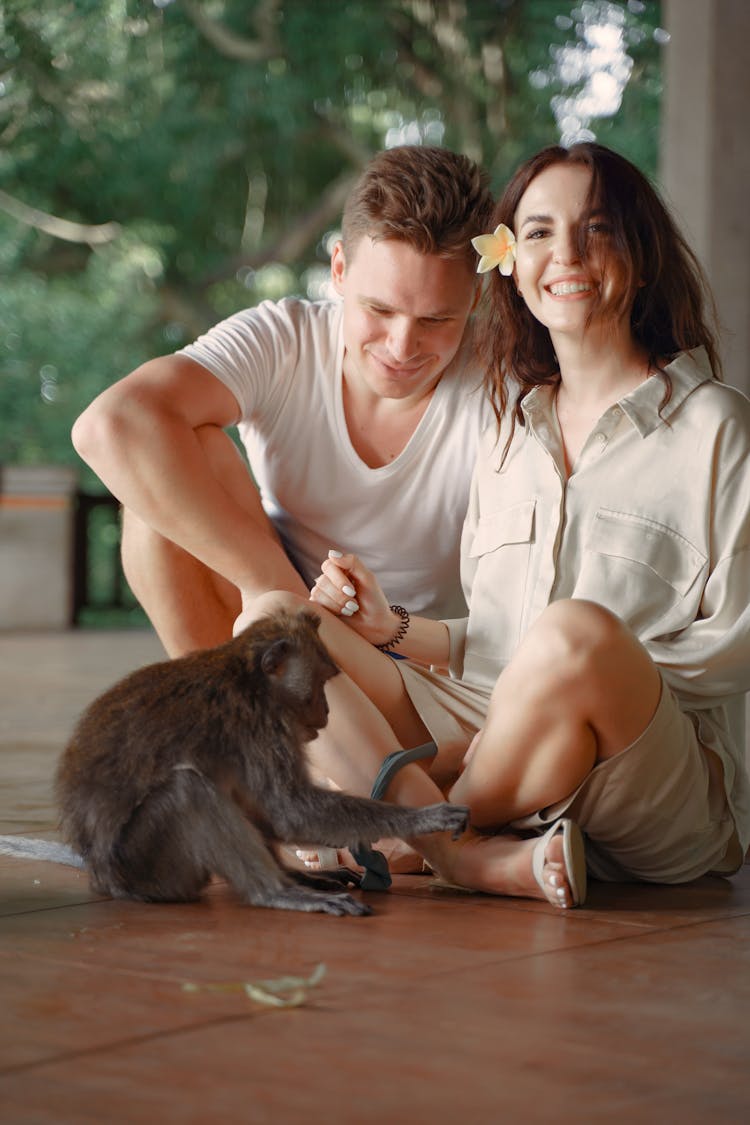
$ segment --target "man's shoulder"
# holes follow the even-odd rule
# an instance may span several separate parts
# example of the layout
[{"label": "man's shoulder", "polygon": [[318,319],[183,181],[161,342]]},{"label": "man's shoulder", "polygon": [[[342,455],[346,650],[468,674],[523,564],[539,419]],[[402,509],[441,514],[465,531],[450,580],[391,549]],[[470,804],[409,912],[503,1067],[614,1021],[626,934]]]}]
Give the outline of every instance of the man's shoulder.
[{"label": "man's shoulder", "polygon": [[278,300],[266,300],[237,312],[218,323],[178,353],[196,361],[215,375],[233,391],[245,415],[258,410],[264,395],[282,393],[285,387],[313,385],[321,373],[327,373],[340,348],[340,311],[334,301],[311,301],[303,298],[289,297]]},{"label": "man's shoulder", "polygon": [[340,302],[333,300],[313,300],[292,296],[276,300],[264,299],[257,304],[237,311],[216,324],[197,343],[208,337],[222,336],[240,338],[258,335],[278,336],[284,339],[314,335],[336,334],[340,321]]},{"label": "man's shoulder", "polygon": [[243,315],[250,317],[260,317],[272,322],[282,322],[293,326],[298,332],[313,331],[326,331],[336,327],[341,319],[341,301],[330,299],[311,300],[303,297],[290,296],[275,300],[265,300],[252,308],[245,310]]}]

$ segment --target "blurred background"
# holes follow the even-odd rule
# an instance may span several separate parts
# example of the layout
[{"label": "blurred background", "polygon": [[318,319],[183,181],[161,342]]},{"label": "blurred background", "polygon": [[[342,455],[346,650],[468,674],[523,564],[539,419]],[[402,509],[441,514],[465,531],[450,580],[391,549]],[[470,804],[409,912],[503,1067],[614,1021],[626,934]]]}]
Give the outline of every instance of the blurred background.
[{"label": "blurred background", "polygon": [[[268,297],[326,295],[330,247],[337,236],[342,201],[365,163],[379,148],[405,143],[443,144],[483,162],[497,191],[520,160],[546,143],[592,137],[621,151],[654,178],[659,176],[665,57],[671,37],[660,0],[233,0],[0,0],[0,520],[0,569],[29,558],[29,517],[44,511],[72,511],[70,619],[79,624],[143,622],[117,570],[117,508],[75,454],[68,438],[74,418],[100,390],[151,356],[177,349],[223,316]],[[698,0],[707,12],[723,0]]]}]

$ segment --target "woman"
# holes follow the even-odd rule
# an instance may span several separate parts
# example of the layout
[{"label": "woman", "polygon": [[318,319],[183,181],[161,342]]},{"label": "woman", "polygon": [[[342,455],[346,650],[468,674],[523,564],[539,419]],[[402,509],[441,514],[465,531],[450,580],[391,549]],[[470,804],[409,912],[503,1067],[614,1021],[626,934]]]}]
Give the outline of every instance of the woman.
[{"label": "woman", "polygon": [[[435,801],[437,786],[451,801],[469,805],[474,832],[455,842],[437,838],[418,845],[430,864],[447,881],[494,893],[542,897],[563,909],[584,901],[587,868],[600,879],[673,882],[738,870],[750,837],[750,785],[744,763],[743,696],[750,684],[750,402],[720,382],[714,337],[705,314],[700,269],[656,193],[635,166],[600,145],[547,148],[518,169],[497,207],[495,235],[479,238],[480,269],[500,265],[491,282],[489,390],[497,416],[480,449],[462,543],[462,574],[470,612],[466,622],[433,622],[392,611],[370,573],[353,556],[332,552],[310,597],[325,613],[323,636],[346,675],[332,681],[333,743],[337,748],[323,766],[338,784],[366,791],[382,755],[433,738],[439,751],[428,773],[412,764],[394,778],[387,795],[402,804]],[[407,660],[394,660],[371,647],[390,643]]]}]

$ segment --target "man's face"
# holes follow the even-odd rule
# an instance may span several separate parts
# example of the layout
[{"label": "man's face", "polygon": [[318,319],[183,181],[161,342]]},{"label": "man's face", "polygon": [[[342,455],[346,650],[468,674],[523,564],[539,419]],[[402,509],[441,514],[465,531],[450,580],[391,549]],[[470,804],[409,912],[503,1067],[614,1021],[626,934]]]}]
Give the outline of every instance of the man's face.
[{"label": "man's face", "polygon": [[374,241],[368,236],[361,237],[346,260],[341,242],[335,246],[331,264],[333,285],[344,301],[344,377],[354,390],[365,390],[377,398],[415,401],[431,392],[457,351],[478,291],[475,277],[465,263],[420,253],[403,240]]}]

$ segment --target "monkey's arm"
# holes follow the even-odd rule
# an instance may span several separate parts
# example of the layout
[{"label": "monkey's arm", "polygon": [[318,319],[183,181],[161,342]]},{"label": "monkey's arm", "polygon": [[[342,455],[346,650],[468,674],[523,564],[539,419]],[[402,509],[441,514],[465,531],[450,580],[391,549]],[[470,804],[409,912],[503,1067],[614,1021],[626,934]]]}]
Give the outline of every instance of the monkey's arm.
[{"label": "monkey's arm", "polygon": [[386,837],[410,838],[434,832],[450,831],[455,838],[467,828],[469,811],[464,807],[442,803],[421,808],[404,807],[309,786],[293,795],[287,794],[274,803],[274,810],[266,810],[274,832],[281,841],[340,847],[354,847]]}]

